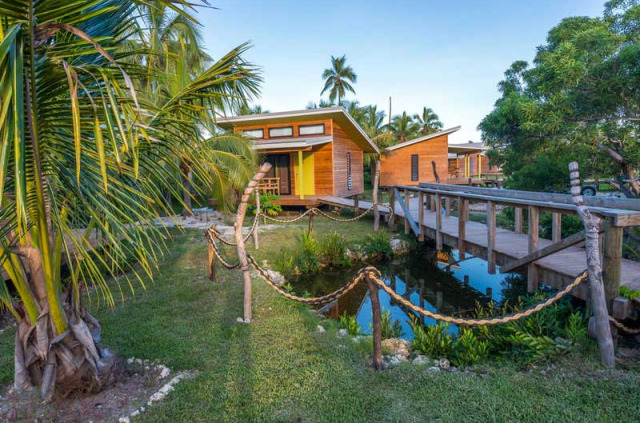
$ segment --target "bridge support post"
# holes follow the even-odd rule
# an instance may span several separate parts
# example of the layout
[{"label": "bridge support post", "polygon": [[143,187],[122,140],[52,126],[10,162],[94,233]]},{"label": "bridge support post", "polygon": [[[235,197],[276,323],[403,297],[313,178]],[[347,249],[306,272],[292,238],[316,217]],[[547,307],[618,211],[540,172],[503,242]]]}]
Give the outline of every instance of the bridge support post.
[{"label": "bridge support post", "polygon": [[514,228],[516,233],[522,233],[523,231],[523,212],[522,208],[518,207],[514,207],[515,217],[515,228]]},{"label": "bridge support post", "polygon": [[395,210],[396,212],[395,204],[396,200],[395,195],[395,189],[391,188],[389,191],[389,198],[390,196],[389,204],[391,211],[391,213],[389,219],[389,226],[392,232],[396,232],[396,217]]},{"label": "bridge support post", "polygon": [[604,226],[603,270],[603,279],[608,308],[611,312],[613,300],[619,296],[621,279],[621,268],[623,241],[623,228],[613,226],[612,222],[607,221]]},{"label": "bridge support post", "polygon": [[552,213],[552,239],[553,243],[561,241],[562,237],[561,222],[562,214],[558,213]]},{"label": "bridge support post", "polygon": [[466,199],[462,197],[458,197],[458,240],[459,260],[465,260],[466,248],[465,242],[466,234],[466,211],[468,208],[468,203]]},{"label": "bridge support post", "polygon": [[[538,249],[539,231],[539,208],[536,206],[528,206],[528,253],[530,254]],[[532,292],[538,289],[539,278],[538,271],[536,264],[533,262],[528,265],[527,279],[528,287],[528,292]]]},{"label": "bridge support post", "polygon": [[[409,192],[406,188],[404,191],[404,202],[408,211],[410,211],[410,197]],[[406,236],[410,233],[409,218],[410,217],[405,216],[404,221],[404,232]]]},{"label": "bridge support post", "polygon": [[487,249],[488,271],[489,274],[495,274],[496,272],[495,258],[494,251],[495,247],[496,227],[495,204],[493,201],[487,201]]},{"label": "bridge support post", "polygon": [[451,213],[451,201],[450,197],[445,197],[445,212],[446,217],[450,217]]},{"label": "bridge support post", "polygon": [[435,194],[435,198],[436,228],[436,248],[438,251],[442,250],[443,245],[442,232],[442,217],[441,202],[441,198],[439,194]]},{"label": "bridge support post", "polygon": [[426,228],[423,222],[424,222],[424,210],[425,206],[424,201],[424,193],[420,190],[418,199],[419,203],[419,217],[418,215],[419,220],[418,224],[419,230],[419,240],[420,242],[424,242],[425,238],[425,230]]}]

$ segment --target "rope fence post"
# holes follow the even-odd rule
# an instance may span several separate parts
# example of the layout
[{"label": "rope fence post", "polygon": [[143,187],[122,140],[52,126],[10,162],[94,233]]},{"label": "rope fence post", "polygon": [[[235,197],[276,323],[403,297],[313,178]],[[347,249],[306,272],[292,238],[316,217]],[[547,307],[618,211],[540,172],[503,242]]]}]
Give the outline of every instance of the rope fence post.
[{"label": "rope fence post", "polygon": [[313,220],[316,213],[315,214],[315,210],[311,209],[313,210],[309,213],[308,232],[308,236],[312,236],[311,235],[313,231]]},{"label": "rope fence post", "polygon": [[368,271],[366,274],[366,280],[371,299],[372,312],[373,342],[373,348],[372,367],[378,370],[382,370],[382,345],[381,347],[382,340],[381,311],[378,288],[376,284],[371,279]]},{"label": "rope fence post", "polygon": [[[216,277],[216,271],[215,248],[213,244],[214,240],[207,237],[208,243],[207,241],[208,247],[208,259],[209,281],[215,281]],[[205,229],[205,237],[207,233]],[[213,228],[215,229],[216,224]]]},{"label": "rope fence post", "polygon": [[258,216],[259,216],[261,212],[260,195],[259,189],[257,186],[255,190],[256,206],[256,221],[253,233],[254,246],[257,251],[259,248],[258,227],[258,220],[259,222]]},{"label": "rope fence post", "polygon": [[259,169],[245,189],[240,202],[234,224],[235,231],[235,235],[240,266],[243,272],[244,290],[244,307],[243,318],[246,323],[250,322],[252,315],[251,306],[252,290],[250,268],[248,262],[244,238],[242,234],[242,229],[244,218],[246,214],[248,202],[251,195],[259,184],[259,182],[272,167],[270,163],[264,163]]}]

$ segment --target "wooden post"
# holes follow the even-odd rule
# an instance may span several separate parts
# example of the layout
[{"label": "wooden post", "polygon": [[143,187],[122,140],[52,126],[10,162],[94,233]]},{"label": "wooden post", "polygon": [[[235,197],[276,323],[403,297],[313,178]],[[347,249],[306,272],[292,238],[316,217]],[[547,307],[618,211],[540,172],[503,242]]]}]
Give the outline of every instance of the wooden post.
[{"label": "wooden post", "polygon": [[602,274],[608,309],[611,310],[613,300],[620,295],[621,271],[621,266],[623,242],[623,227],[614,227],[611,221],[606,221],[604,228],[603,270]]},{"label": "wooden post", "polygon": [[243,272],[244,290],[244,311],[243,316],[246,323],[250,322],[252,317],[251,306],[252,290],[250,270],[247,257],[244,239],[242,232],[242,228],[247,208],[248,202],[252,193],[258,185],[260,181],[264,176],[272,167],[270,163],[264,163],[247,186],[241,198],[234,224],[238,255],[241,268]]},{"label": "wooden post", "polygon": [[440,194],[436,194],[435,197],[436,207],[435,211],[436,215],[436,248],[438,251],[442,250],[442,246],[443,242],[442,237],[442,224],[441,201]]},{"label": "wooden post", "polygon": [[419,231],[419,241],[424,242],[425,238],[425,230],[426,228],[424,224],[424,193],[420,190],[418,199],[419,203],[419,225],[418,223]]},{"label": "wooden post", "polygon": [[489,274],[495,274],[496,272],[495,257],[494,253],[495,247],[496,225],[495,203],[492,201],[487,201],[487,247],[488,269]]},{"label": "wooden post", "polygon": [[435,161],[432,161],[432,167],[435,180],[436,183],[440,183],[440,179],[438,174]]},{"label": "wooden post", "polygon": [[382,370],[382,349],[381,345],[382,339],[381,316],[378,288],[376,284],[367,276],[366,279],[370,295],[372,308],[373,344],[373,353],[372,366],[377,370]]},{"label": "wooden post", "polygon": [[468,205],[467,200],[464,198],[459,196],[458,199],[458,240],[459,260],[465,260],[466,248],[465,242],[466,234],[466,220],[465,216]]},{"label": "wooden post", "polygon": [[[528,206],[528,253],[530,254],[538,249],[539,231],[539,208],[536,206]],[[539,281],[538,270],[534,262],[533,262],[528,265],[528,293],[537,290]]]},{"label": "wooden post", "polygon": [[522,233],[523,231],[523,213],[522,208],[518,207],[514,207],[515,215],[515,232],[518,233]]},{"label": "wooden post", "polygon": [[552,241],[554,242],[558,242],[562,239],[561,222],[562,214],[560,213],[552,213]]},{"label": "wooden post", "polygon": [[310,237],[313,231],[313,221],[315,214],[315,212],[311,211],[313,212],[309,213],[308,232],[308,234]]},{"label": "wooden post", "polygon": [[[410,212],[410,199],[409,192],[406,188],[404,191],[404,202],[408,211]],[[404,232],[407,236],[410,233],[409,216],[405,216],[404,221]]]},{"label": "wooden post", "polygon": [[396,227],[395,200],[396,202],[395,195],[395,191],[394,189],[390,189],[389,194],[390,199],[389,202],[391,213],[389,220],[389,225],[391,229],[392,233],[396,231]]},{"label": "wooden post", "polygon": [[598,241],[601,219],[591,214],[589,210],[584,204],[584,200],[581,194],[578,162],[573,162],[568,165],[571,173],[571,190],[573,201],[577,208],[577,212],[583,221],[585,228],[585,248],[589,273],[589,284],[591,303],[594,314],[596,334],[602,363],[608,367],[615,367],[615,361],[614,348],[610,325],[604,286],[602,279],[602,271]]},{"label": "wooden post", "polygon": [[445,197],[444,202],[445,200],[445,215],[446,217],[450,217],[451,213],[451,202],[450,197]]},{"label": "wooden post", "polygon": [[259,218],[258,217],[261,211],[260,196],[259,190],[257,187],[255,191],[256,201],[256,225],[253,234],[254,246],[257,251],[259,248],[258,227]]},{"label": "wooden post", "polygon": [[436,208],[436,196],[432,194],[433,195],[430,195],[430,209],[431,211],[435,211],[439,210]]},{"label": "wooden post", "polygon": [[303,153],[302,151],[298,151],[298,157],[299,175],[300,179],[299,184],[297,183],[296,184],[297,187],[299,185],[299,193],[300,199],[304,199],[305,198],[304,189],[304,172]]},{"label": "wooden post", "polygon": [[[208,258],[209,276],[209,280],[215,281],[216,277],[216,261],[213,242],[215,242],[212,237],[208,242]],[[216,225],[214,225],[215,230]],[[206,229],[205,232],[206,235]]]},{"label": "wooden post", "polygon": [[356,195],[354,197],[354,207],[353,212],[355,216],[358,212],[359,208],[359,197],[360,196]]},{"label": "wooden post", "polygon": [[379,179],[380,173],[379,168],[380,168],[379,164],[379,160],[375,160],[372,164],[374,168],[374,172],[372,200],[373,200],[374,205],[373,215],[374,213],[374,231],[378,231],[380,223],[380,214],[378,206],[374,206],[380,201],[378,199],[379,183]]}]

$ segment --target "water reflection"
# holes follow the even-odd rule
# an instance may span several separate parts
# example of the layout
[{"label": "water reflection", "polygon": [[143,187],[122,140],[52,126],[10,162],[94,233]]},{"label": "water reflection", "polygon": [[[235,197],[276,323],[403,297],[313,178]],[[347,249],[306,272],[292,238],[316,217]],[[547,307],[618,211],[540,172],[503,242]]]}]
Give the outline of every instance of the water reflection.
[{"label": "water reflection", "polygon": [[[449,315],[461,315],[473,310],[477,303],[485,304],[492,300],[500,303],[507,299],[515,300],[518,296],[526,293],[526,280],[521,275],[514,273],[502,275],[498,273],[492,275],[487,272],[487,261],[469,256],[463,261],[459,261],[458,252],[453,250],[439,252],[429,249],[424,249],[418,252],[384,263],[372,263],[382,272],[383,278],[397,293],[423,308]],[[338,288],[355,275],[362,265],[351,268],[334,269],[301,276],[290,282],[297,293],[308,293],[313,296],[323,295]],[[371,304],[366,284],[361,284],[325,310],[330,317],[337,318],[343,313],[354,315],[365,333],[371,333]],[[413,339],[413,334],[409,324],[411,312],[393,301],[382,289],[379,294],[382,310],[389,310],[393,318],[401,321],[405,339]],[[426,325],[436,324],[433,319],[417,316]],[[457,328],[452,325],[449,330],[456,334]]]}]

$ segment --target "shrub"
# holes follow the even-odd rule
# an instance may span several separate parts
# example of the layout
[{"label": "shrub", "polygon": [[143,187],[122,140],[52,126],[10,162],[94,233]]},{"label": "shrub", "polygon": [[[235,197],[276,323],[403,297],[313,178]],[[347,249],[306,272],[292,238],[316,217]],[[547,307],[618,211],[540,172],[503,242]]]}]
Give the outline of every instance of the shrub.
[{"label": "shrub", "polygon": [[[261,194],[260,197],[261,212],[267,215],[272,216],[278,215],[283,210],[281,206],[276,202],[279,198],[279,196],[271,194]],[[252,215],[256,215],[256,208],[255,204],[250,203],[247,207],[247,213]]]},{"label": "shrub", "polygon": [[389,259],[393,254],[390,243],[390,239],[387,233],[383,231],[379,231],[374,234],[371,234],[367,236],[363,249],[368,256],[372,258]]},{"label": "shrub", "polygon": [[335,267],[344,266],[350,264],[350,261],[346,254],[347,248],[347,243],[344,237],[336,232],[332,232],[324,237],[318,244],[318,253],[322,262],[331,267]]},{"label": "shrub", "polygon": [[411,344],[413,350],[419,352],[432,358],[451,358],[454,344],[454,338],[448,332],[448,324],[443,322],[439,322],[435,325],[425,327],[412,315],[410,324],[414,334],[414,339]]},{"label": "shrub", "polygon": [[319,252],[318,246],[312,234],[303,230],[297,238],[299,245],[299,247],[295,256],[294,262],[299,271],[303,273],[318,271],[320,269]]},{"label": "shrub", "polygon": [[295,274],[295,255],[292,249],[284,248],[274,256],[273,263],[274,269],[283,275],[287,279]]},{"label": "shrub", "polygon": [[484,360],[489,356],[489,342],[485,340],[486,341],[479,340],[471,329],[465,328],[461,328],[455,342],[453,353],[452,363],[456,366],[468,366]]},{"label": "shrub", "polygon": [[381,316],[381,338],[384,339],[396,338],[400,338],[404,335],[400,320],[391,320],[391,313],[386,309]]},{"label": "shrub", "polygon": [[351,336],[358,336],[362,329],[358,323],[355,316],[350,316],[345,312],[340,315],[340,324],[341,328],[346,329]]}]

